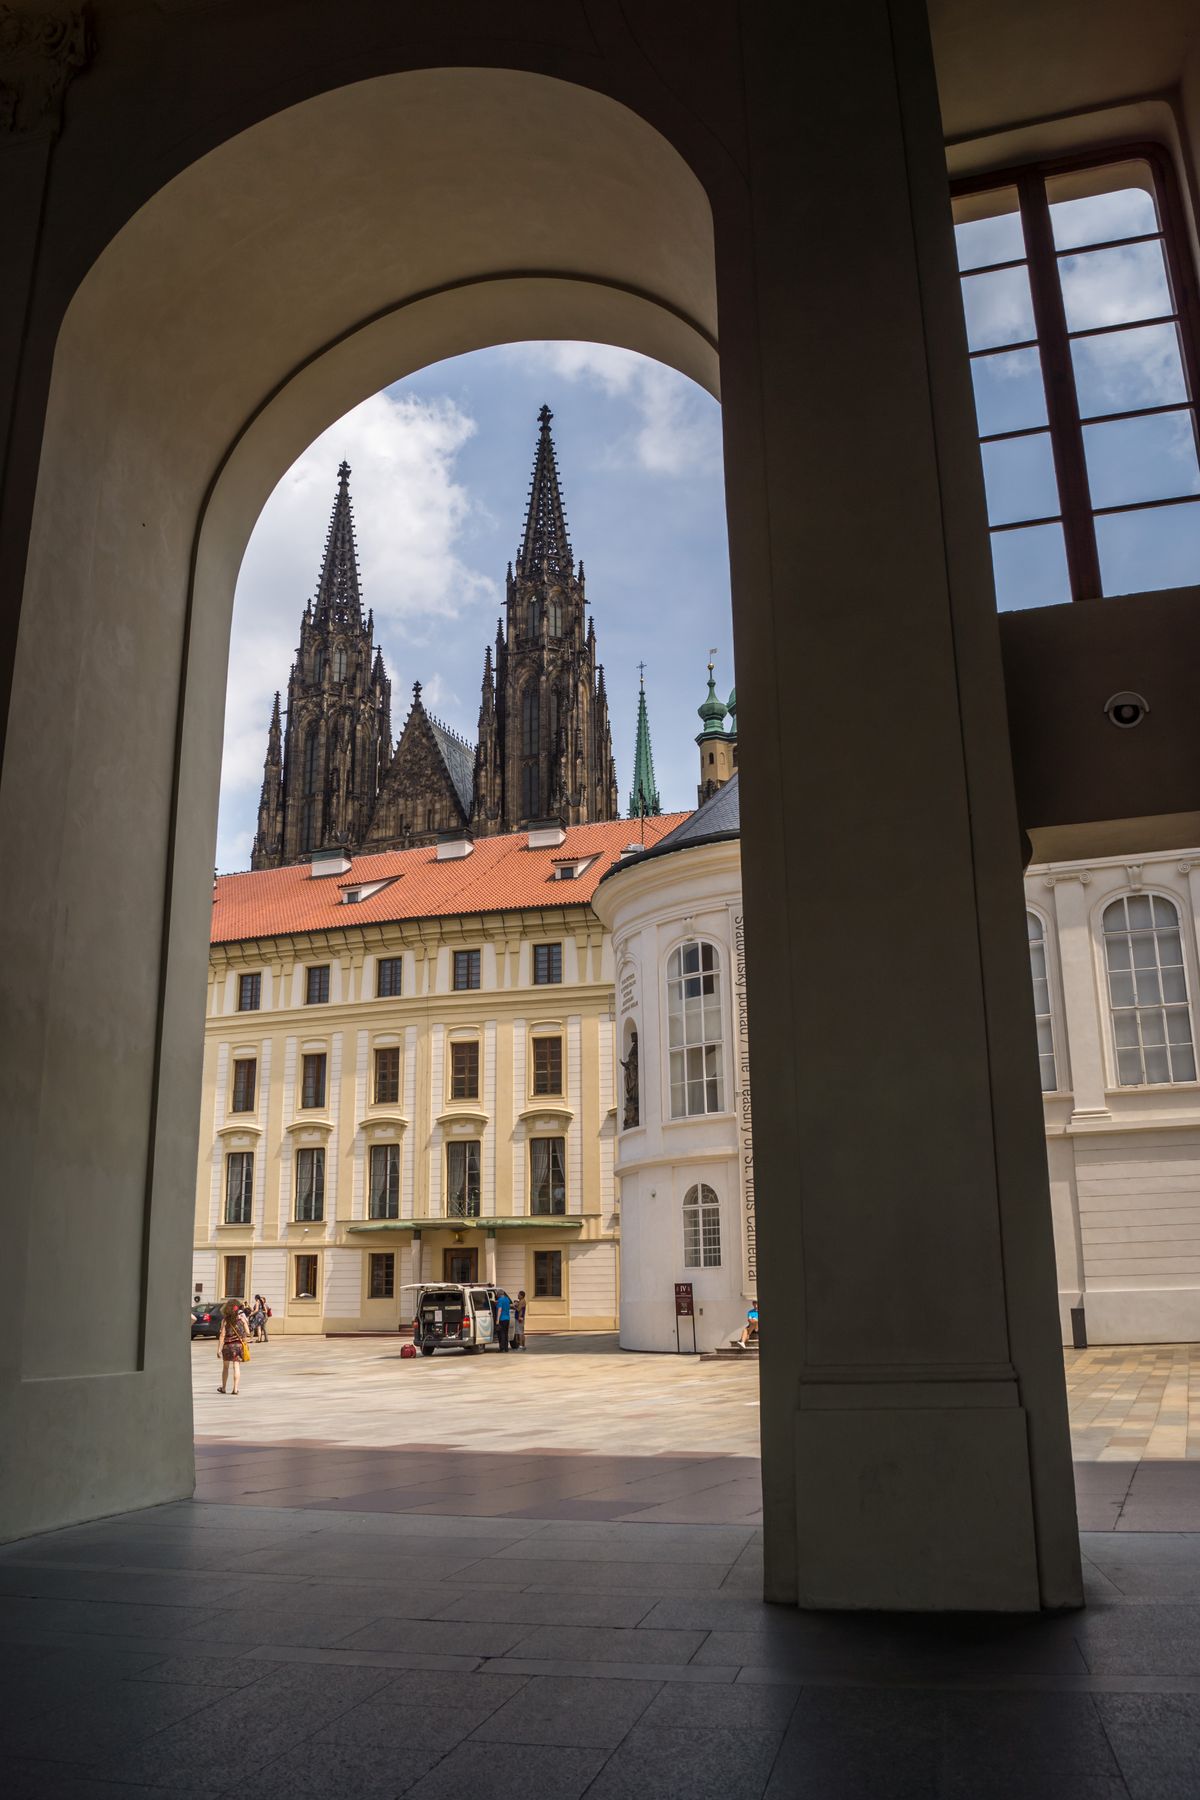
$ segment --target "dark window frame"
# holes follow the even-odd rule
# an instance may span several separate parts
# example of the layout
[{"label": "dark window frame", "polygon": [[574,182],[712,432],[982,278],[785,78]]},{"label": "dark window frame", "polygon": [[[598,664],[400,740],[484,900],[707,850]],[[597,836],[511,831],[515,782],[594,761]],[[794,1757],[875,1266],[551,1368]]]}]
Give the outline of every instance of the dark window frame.
[{"label": "dark window frame", "polygon": [[[223,1256],[224,1292],[226,1298],[244,1298],[246,1289],[247,1256],[243,1253],[232,1253]],[[230,1276],[231,1266],[240,1266],[240,1282],[232,1282]]]},{"label": "dark window frame", "polygon": [[533,981],[535,985],[560,985],[563,979],[563,944],[559,941],[533,945]]},{"label": "dark window frame", "polygon": [[300,1110],[320,1110],[325,1107],[327,1095],[327,1053],[323,1052],[302,1053]]},{"label": "dark window frame", "polygon": [[[561,1134],[543,1136],[539,1134],[529,1140],[529,1216],[534,1217],[558,1217],[567,1215],[567,1190],[566,1137]],[[540,1159],[544,1145],[545,1166],[545,1193],[539,1191],[536,1180],[535,1165]],[[556,1194],[556,1175],[562,1190]]]},{"label": "dark window frame", "polygon": [[[319,1262],[317,1254],[313,1252],[302,1252],[294,1255],[293,1288],[293,1297],[297,1299],[308,1298],[319,1300]],[[312,1279],[311,1284],[301,1281],[301,1271],[311,1265]]]},{"label": "dark window frame", "polygon": [[[234,1058],[232,1089],[230,1110],[231,1114],[252,1114],[255,1109],[257,1070],[257,1057],[252,1057]],[[246,1077],[242,1072],[248,1069],[250,1073]]]},{"label": "dark window frame", "polygon": [[[302,1147],[296,1151],[294,1218],[301,1223],[318,1223],[324,1221],[325,1165],[325,1150],[323,1146],[315,1147]],[[309,1210],[302,1210],[302,1195],[301,1170],[305,1165],[306,1159],[310,1159],[311,1175],[310,1192],[303,1202]]]},{"label": "dark window frame", "polygon": [[[231,1151],[226,1154],[224,1223],[232,1225],[246,1225],[253,1223],[254,1151]],[[235,1200],[234,1187],[234,1170],[236,1165],[238,1172],[238,1191]]]},{"label": "dark window frame", "polygon": [[371,1252],[369,1256],[368,1279],[368,1298],[374,1300],[395,1298],[395,1252]]},{"label": "dark window frame", "polygon": [[[1036,347],[1040,358],[1046,399],[1047,427],[1057,482],[1060,512],[1044,519],[1022,519],[989,526],[989,536],[1061,521],[1072,602],[1104,598],[1094,519],[1198,501],[1194,494],[1096,507],[1092,506],[1084,447],[1084,421],[1079,408],[1070,346],[1073,336],[1100,335],[1100,331],[1069,334],[1057,267],[1059,258],[1110,246],[1102,243],[1057,252],[1045,183],[1053,177],[1140,161],[1150,165],[1162,232],[1111,240],[1112,247],[1161,235],[1163,256],[1175,310],[1161,318],[1130,320],[1114,329],[1137,329],[1160,323],[1177,323],[1188,400],[1195,434],[1200,449],[1200,308],[1187,224],[1174,164],[1162,144],[1135,139],[1087,151],[962,177],[949,183],[952,202],[1004,188],[1016,188],[1026,251],[1025,258],[961,271],[964,278],[1024,263],[1028,270],[1036,337],[1028,343],[1010,343],[972,353],[972,358]],[[1141,418],[1163,409],[1142,407],[1111,415],[1088,416],[1086,423],[1099,424],[1118,418]],[[980,435],[980,445],[1032,435],[1034,428]]]},{"label": "dark window frame", "polygon": [[[450,1040],[450,1096],[452,1100],[479,1099],[480,1062],[478,1038]],[[461,1071],[456,1067],[461,1051],[463,1066]]]},{"label": "dark window frame", "polygon": [[[368,1161],[368,1217],[372,1220],[397,1220],[400,1216],[400,1147],[396,1142],[370,1145]],[[376,1170],[382,1164],[386,1169],[383,1184],[377,1184]]]},{"label": "dark window frame", "polygon": [[[446,1206],[448,1218],[477,1218],[481,1216],[482,1170],[482,1144],[480,1139],[451,1139],[446,1146]],[[455,1185],[461,1185],[462,1193],[461,1203],[456,1203],[453,1192]],[[455,1162],[462,1162],[461,1183],[452,1166]]]},{"label": "dark window frame", "polygon": [[453,951],[453,991],[478,991],[481,986],[481,950],[477,948]]},{"label": "dark window frame", "polygon": [[376,997],[394,998],[402,995],[402,956],[379,958],[376,967]]},{"label": "dark window frame", "polygon": [[[531,1056],[533,1075],[531,1092],[535,1096],[561,1096],[563,1092],[563,1034],[556,1032],[537,1032],[532,1035]],[[538,1063],[546,1064],[544,1076]],[[557,1082],[553,1079],[557,1062]],[[557,1054],[550,1050],[548,1046],[554,1046]]]},{"label": "dark window frame", "polygon": [[330,996],[330,963],[318,965],[307,965],[306,970],[306,986],[305,1005],[329,1004]]},{"label": "dark window frame", "polygon": [[374,1050],[373,1095],[375,1104],[398,1104],[400,1093],[400,1046],[376,1046]]},{"label": "dark window frame", "polygon": [[239,978],[237,1011],[242,1012],[256,1011],[261,1009],[261,987],[262,977],[261,972],[242,973]]},{"label": "dark window frame", "polygon": [[561,1299],[563,1295],[563,1251],[554,1249],[548,1250],[535,1249],[533,1253],[534,1272],[533,1277],[533,1298],[538,1299]]}]

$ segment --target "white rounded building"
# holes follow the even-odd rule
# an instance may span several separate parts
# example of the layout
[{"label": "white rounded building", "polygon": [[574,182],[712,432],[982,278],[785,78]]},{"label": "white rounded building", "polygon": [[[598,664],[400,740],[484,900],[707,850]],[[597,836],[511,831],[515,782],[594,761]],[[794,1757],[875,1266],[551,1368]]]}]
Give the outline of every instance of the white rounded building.
[{"label": "white rounded building", "polygon": [[[754,1209],[740,865],[738,780],[736,774],[655,847],[629,856],[602,880],[592,903],[613,938],[618,1069],[618,1138],[615,1171],[620,1183],[620,1339],[627,1350],[676,1352],[695,1349],[712,1350],[739,1335],[756,1288]],[[691,1284],[694,1313],[676,1314],[676,1284]]]}]

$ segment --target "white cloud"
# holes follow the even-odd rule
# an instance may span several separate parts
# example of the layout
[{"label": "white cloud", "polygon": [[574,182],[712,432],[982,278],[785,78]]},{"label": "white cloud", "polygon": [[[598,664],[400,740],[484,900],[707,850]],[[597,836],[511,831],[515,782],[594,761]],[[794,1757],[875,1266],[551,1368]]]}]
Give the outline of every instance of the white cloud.
[{"label": "white cloud", "polygon": [[[240,571],[235,602],[226,713],[218,866],[224,869],[248,867],[252,831],[231,826],[246,819],[259,789],[273,692],[286,686],[304,604],[314,593],[341,460],[349,462],[365,605],[375,611],[376,635],[393,657],[421,644],[437,646],[449,620],[477,613],[471,628],[484,643],[499,591],[495,581],[466,564],[458,546],[473,514],[473,500],[455,477],[455,457],[477,428],[472,417],[450,400],[379,393],[355,408],[315,440],[279,482],[259,517]],[[435,668],[425,667],[426,692],[439,707],[456,698]],[[396,725],[407,710],[404,683],[410,672],[388,667],[400,686],[392,693]]]},{"label": "white cloud", "polygon": [[720,463],[719,417],[703,393],[689,379],[674,370],[634,352],[612,346],[579,342],[538,342],[513,347],[509,352],[525,365],[567,381],[587,383],[611,397],[621,396],[631,402],[637,421],[626,438],[613,443],[609,454],[632,460],[651,474],[669,476],[689,475]]}]

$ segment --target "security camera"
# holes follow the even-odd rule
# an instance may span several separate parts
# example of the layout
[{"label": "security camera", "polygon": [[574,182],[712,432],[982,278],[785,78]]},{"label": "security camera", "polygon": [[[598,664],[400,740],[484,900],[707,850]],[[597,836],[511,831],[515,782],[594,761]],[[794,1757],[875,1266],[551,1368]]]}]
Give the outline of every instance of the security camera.
[{"label": "security camera", "polygon": [[1131,691],[1122,691],[1111,696],[1105,704],[1104,711],[1112,724],[1122,729],[1130,729],[1140,724],[1150,710],[1149,704],[1142,695]]}]

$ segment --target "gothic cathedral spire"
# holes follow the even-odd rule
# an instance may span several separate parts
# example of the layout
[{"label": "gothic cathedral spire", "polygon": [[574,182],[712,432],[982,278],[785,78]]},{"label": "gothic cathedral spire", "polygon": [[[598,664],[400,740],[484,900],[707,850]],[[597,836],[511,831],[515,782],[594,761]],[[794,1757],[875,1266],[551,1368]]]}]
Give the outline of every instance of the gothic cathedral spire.
[{"label": "gothic cathedral spire", "polygon": [[520,829],[531,820],[555,814],[571,825],[620,817],[603,680],[595,659],[595,634],[586,618],[583,567],[576,569],[566,522],[548,405],[538,413],[538,433],[524,529],[516,561],[508,570],[504,629],[497,633],[494,675],[485,667],[472,825],[481,836]]},{"label": "gothic cathedral spire", "polygon": [[629,817],[634,818],[657,815],[661,812],[660,797],[656,785],[644,685],[644,663],[639,665],[640,682],[635,743],[633,778],[629,801]]},{"label": "gothic cathedral spire", "polygon": [[278,748],[280,720],[276,709],[270,729],[258,831],[252,856],[253,869],[297,862],[314,850],[338,845],[354,851],[365,841],[383,772],[390,762],[390,687],[381,655],[373,643],[373,619],[364,619],[349,483],[350,469],[344,461],[338,469],[338,486],[315,594],[302,615],[300,641],[289,679],[281,768]]}]

